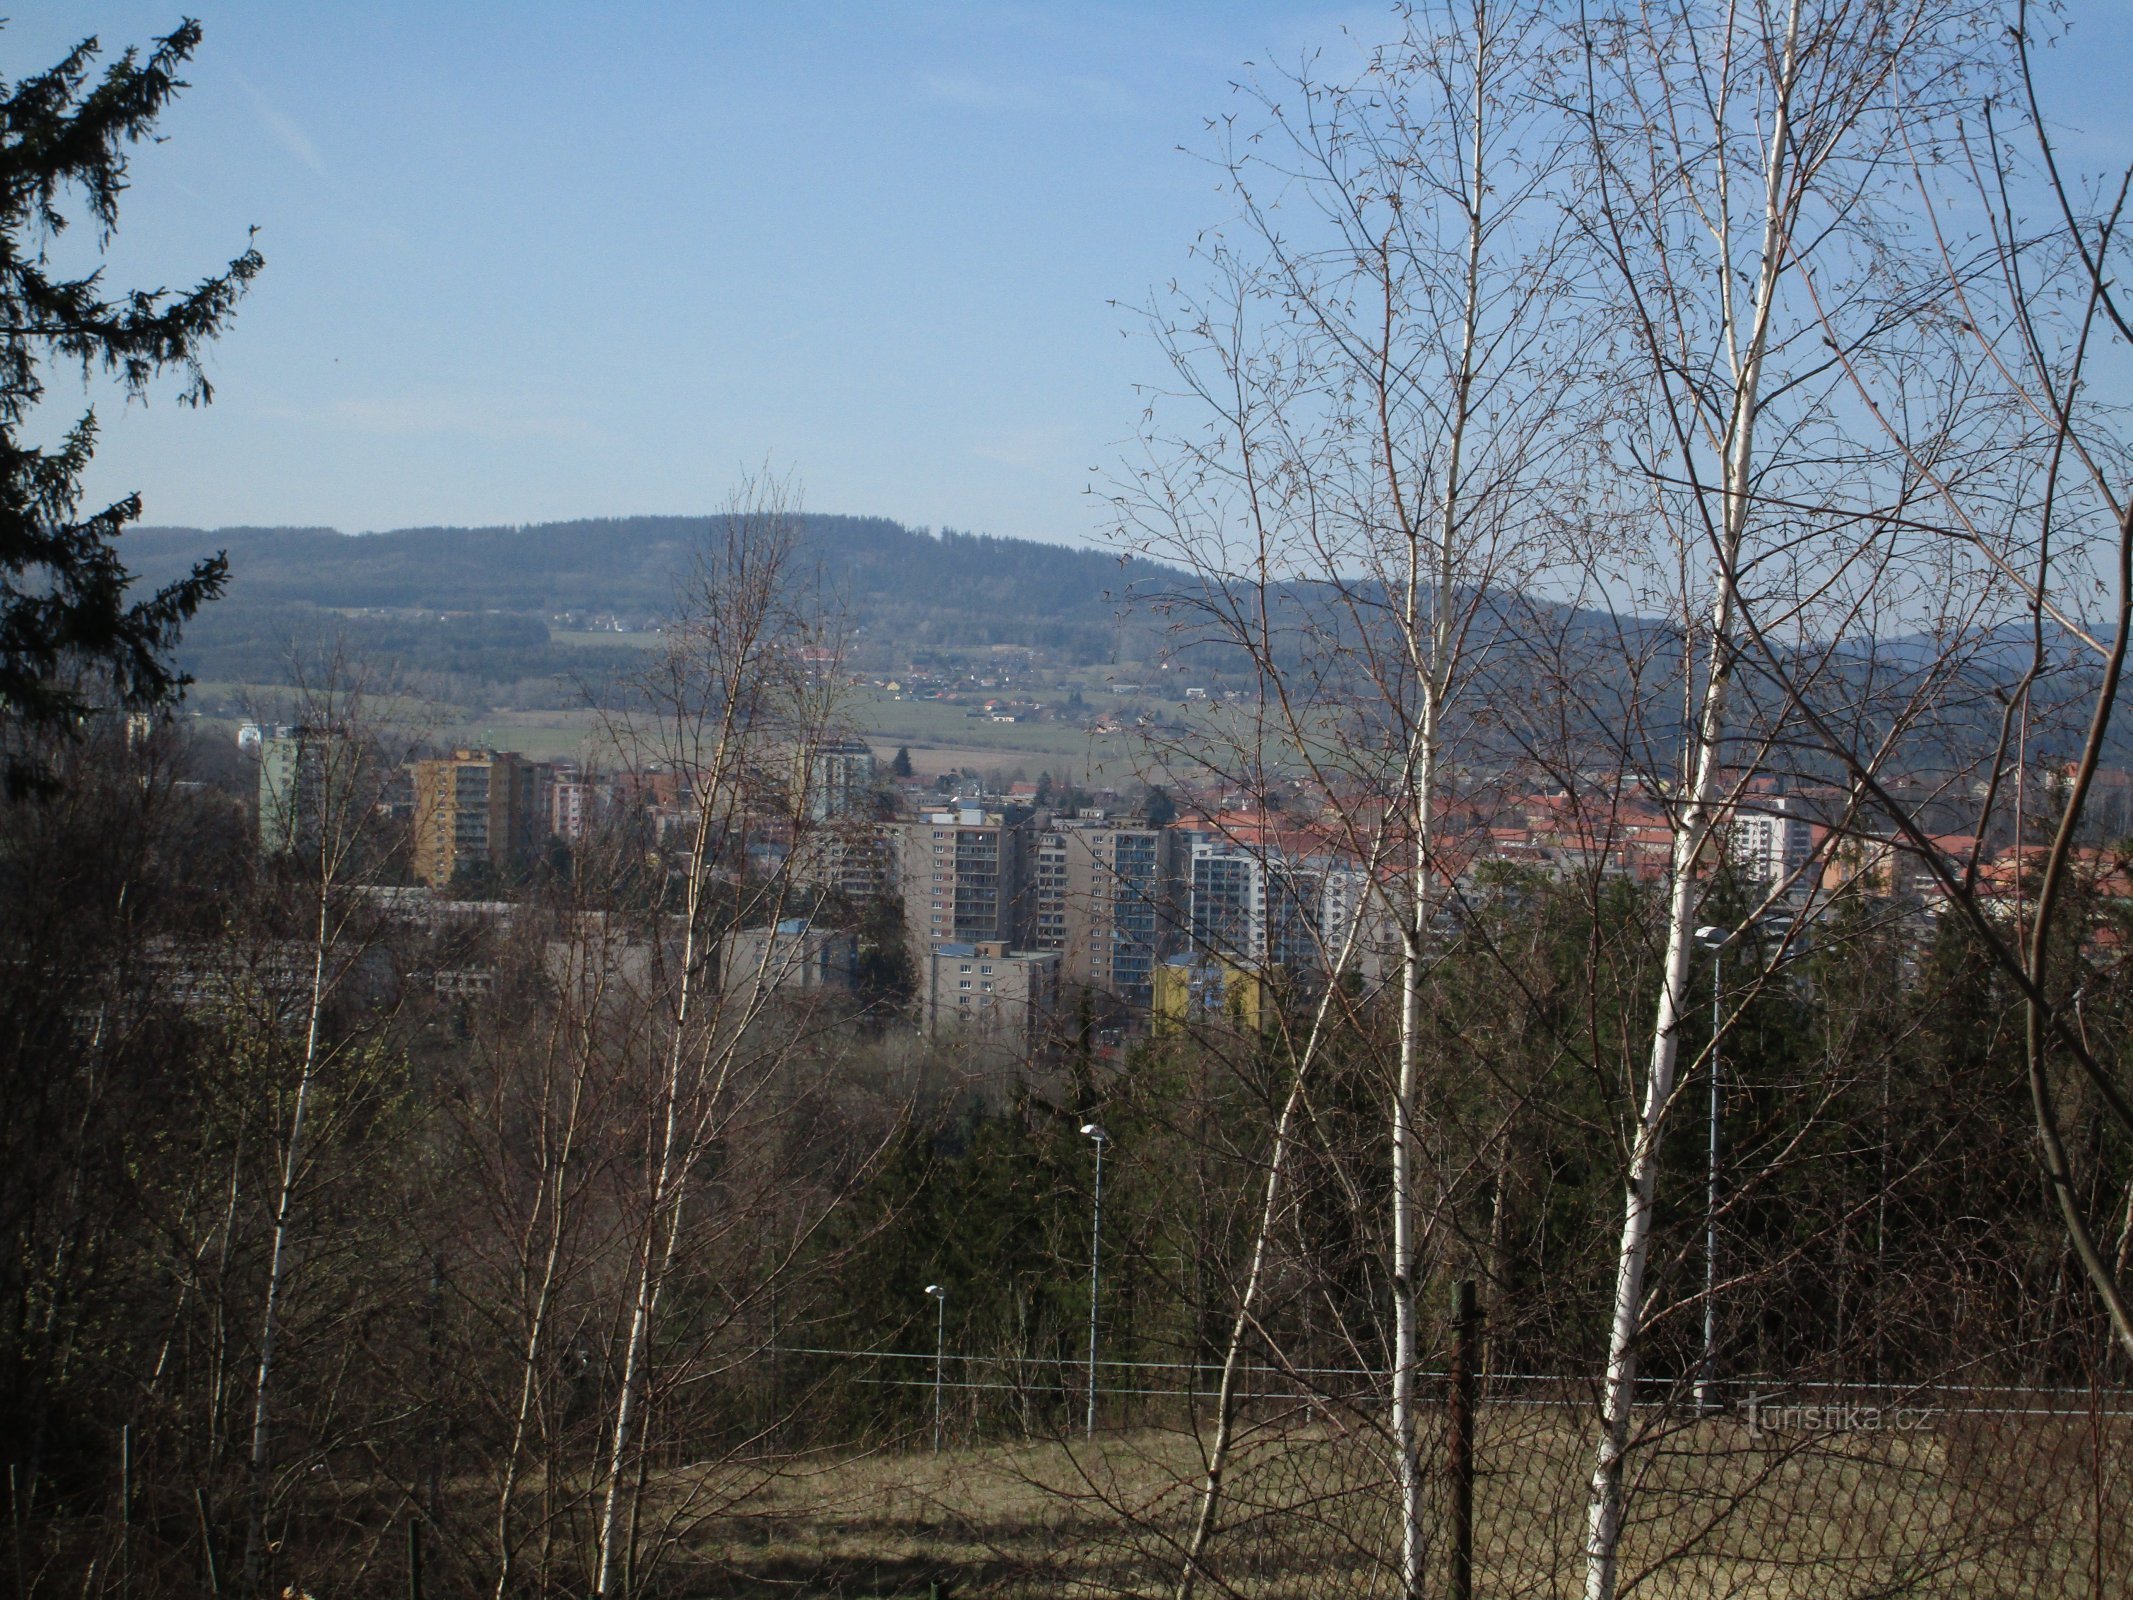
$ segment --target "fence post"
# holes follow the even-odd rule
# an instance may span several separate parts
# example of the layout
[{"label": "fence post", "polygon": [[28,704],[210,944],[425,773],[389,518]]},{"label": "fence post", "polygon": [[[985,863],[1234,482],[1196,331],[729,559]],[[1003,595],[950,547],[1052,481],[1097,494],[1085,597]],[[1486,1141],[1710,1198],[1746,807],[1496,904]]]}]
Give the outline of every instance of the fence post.
[{"label": "fence post", "polygon": [[1451,1600],[1471,1600],[1473,1589],[1473,1522],[1476,1325],[1478,1321],[1474,1281],[1462,1278],[1453,1284],[1452,1309],[1454,1333],[1450,1374],[1448,1471],[1451,1481],[1451,1547],[1449,1568]]},{"label": "fence post", "polygon": [[120,1590],[122,1596],[130,1596],[132,1575],[131,1540],[132,1518],[132,1431],[130,1422],[122,1425],[120,1432],[121,1525],[120,1534],[121,1577]]},{"label": "fence post", "polygon": [[408,1521],[407,1534],[407,1568],[409,1600],[422,1600],[423,1592],[421,1533],[420,1516],[411,1511]]},{"label": "fence post", "polygon": [[208,1590],[211,1600],[220,1600],[219,1572],[216,1560],[211,1523],[204,1489],[196,1486],[194,1496],[203,1545]]},{"label": "fence post", "polygon": [[27,1518],[23,1501],[24,1489],[18,1465],[11,1463],[8,1470],[9,1501],[13,1579],[16,1600],[27,1600],[25,1540],[27,1536]]}]

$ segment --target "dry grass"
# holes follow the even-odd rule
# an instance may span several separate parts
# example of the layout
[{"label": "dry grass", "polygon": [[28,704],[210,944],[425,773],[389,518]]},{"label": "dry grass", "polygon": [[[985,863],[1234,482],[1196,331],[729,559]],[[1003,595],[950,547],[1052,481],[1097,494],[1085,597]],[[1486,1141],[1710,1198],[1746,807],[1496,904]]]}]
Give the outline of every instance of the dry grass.
[{"label": "dry grass", "polygon": [[[2133,1595],[2133,1546],[2124,1527],[2131,1446],[2123,1423],[2098,1435],[2083,1422],[1956,1418],[1940,1431],[1910,1436],[1833,1435],[1753,1439],[1735,1418],[1659,1431],[1639,1456],[1624,1567],[1627,1593],[1672,1597],[2007,1596],[2035,1594]],[[771,1478],[724,1513],[698,1523],[675,1556],[679,1592],[703,1596],[1082,1596],[1165,1593],[1176,1576],[1200,1458],[1191,1434],[1151,1429],[1080,1442],[1043,1442],[823,1460]],[[1264,1425],[1239,1455],[1207,1594],[1257,1597],[1390,1595],[1393,1510],[1376,1447],[1316,1425]],[[1586,1439],[1562,1412],[1502,1410],[1484,1416],[1476,1528],[1478,1596],[1568,1596],[1579,1591]],[[1443,1584],[1442,1553],[1432,1553],[1432,1588]]]}]

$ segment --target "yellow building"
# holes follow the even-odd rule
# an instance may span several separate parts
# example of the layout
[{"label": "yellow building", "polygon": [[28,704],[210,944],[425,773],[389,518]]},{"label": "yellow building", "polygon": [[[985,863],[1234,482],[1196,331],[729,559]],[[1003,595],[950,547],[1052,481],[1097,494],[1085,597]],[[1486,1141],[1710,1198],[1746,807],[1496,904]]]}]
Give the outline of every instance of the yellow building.
[{"label": "yellow building", "polygon": [[413,862],[416,876],[433,887],[445,887],[479,865],[501,873],[530,861],[545,830],[545,808],[541,780],[546,770],[515,753],[472,748],[455,750],[450,757],[415,762]]},{"label": "yellow building", "polygon": [[1260,975],[1227,960],[1182,954],[1158,963],[1154,970],[1152,1028],[1158,1035],[1174,1033],[1189,1025],[1225,1021],[1235,1027],[1257,1032],[1266,1018],[1269,999],[1266,982]]}]

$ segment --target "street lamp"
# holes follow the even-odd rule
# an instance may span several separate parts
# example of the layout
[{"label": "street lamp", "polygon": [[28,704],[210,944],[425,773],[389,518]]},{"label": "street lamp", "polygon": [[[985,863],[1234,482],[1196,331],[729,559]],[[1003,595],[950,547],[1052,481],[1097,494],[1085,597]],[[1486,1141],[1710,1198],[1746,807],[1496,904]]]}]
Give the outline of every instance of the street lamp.
[{"label": "street lamp", "polygon": [[933,1451],[938,1456],[942,1446],[942,1400],[945,1342],[945,1313],[946,1291],[943,1285],[929,1283],[924,1292],[937,1302],[937,1328],[936,1363],[934,1381],[934,1410]]},{"label": "street lamp", "polygon": [[1093,1440],[1096,1415],[1097,1393],[1097,1330],[1101,1227],[1102,1169],[1104,1149],[1108,1136],[1098,1124],[1090,1122],[1082,1124],[1080,1131],[1095,1143],[1094,1202],[1092,1216],[1091,1281],[1088,1341],[1088,1378],[1085,1436]]},{"label": "street lamp", "polygon": [[1719,1039],[1722,1027],[1722,951],[1738,931],[1704,925],[1694,930],[1697,942],[1713,952],[1713,997],[1710,1051],[1710,1087],[1708,1120],[1705,1267],[1701,1366],[1695,1389],[1697,1410],[1708,1411],[1713,1378],[1716,1325],[1715,1293],[1717,1250],[1718,1168],[1720,1142],[1721,1095]]}]

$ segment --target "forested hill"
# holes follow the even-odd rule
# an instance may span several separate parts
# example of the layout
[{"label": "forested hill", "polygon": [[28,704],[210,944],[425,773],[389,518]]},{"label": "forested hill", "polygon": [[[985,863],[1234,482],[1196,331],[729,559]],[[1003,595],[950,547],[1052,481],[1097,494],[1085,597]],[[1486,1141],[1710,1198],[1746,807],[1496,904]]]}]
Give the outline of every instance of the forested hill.
[{"label": "forested hill", "polygon": [[[694,549],[712,527],[712,518],[642,517],[483,528],[423,527],[354,536],[323,528],[136,529],[122,539],[121,554],[146,585],[176,577],[196,558],[226,549],[232,570],[227,593],[188,625],[179,663],[204,684],[285,682],[291,652],[330,637],[469,706],[575,706],[606,677],[642,666],[643,633],[671,614]],[[946,531],[937,535],[881,518],[815,514],[801,518],[800,562],[850,620],[856,667],[892,673],[932,651],[964,652],[1001,644],[1036,646],[1057,666],[1139,662],[1184,643],[1142,598],[1192,586],[1181,573],[1096,550]],[[1677,686],[1666,669],[1633,683],[1619,654],[1625,643],[1657,665],[1677,655],[1665,625],[1590,616],[1524,600],[1593,686],[1596,707],[1641,698],[1647,735],[1666,743]],[[1997,724],[1992,701],[1981,689],[1973,717],[1956,712],[1940,737],[1985,749]],[[1858,671],[1903,679],[1916,643],[1898,638],[1873,645]],[[1280,628],[1285,637],[1305,633],[1314,584],[1287,591],[1301,607]],[[1976,663],[1990,677],[2002,676],[1990,650]],[[2070,668],[2069,687],[2088,682],[2078,661]],[[590,630],[621,624],[635,640]],[[2114,742],[2113,760],[2133,759]]]},{"label": "forested hill", "polygon": [[[325,528],[141,528],[125,536],[122,553],[146,585],[175,575],[197,557],[227,549],[232,572],[227,594],[190,627],[181,656],[190,671],[210,679],[273,677],[282,641],[322,627],[333,613],[354,642],[388,649],[404,663],[500,681],[549,672],[547,631],[556,618],[613,618],[634,629],[654,625],[674,608],[677,580],[711,523],[709,518],[641,517],[482,528],[426,527],[350,536]],[[900,650],[1013,643],[1038,646],[1084,662],[1111,659],[1120,647],[1118,615],[1128,584],[1157,570],[1094,550],[948,531],[935,535],[880,518],[816,514],[802,517],[801,554],[867,641],[893,641]]]}]

